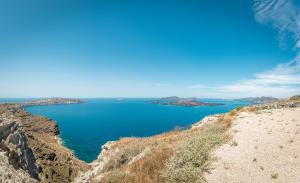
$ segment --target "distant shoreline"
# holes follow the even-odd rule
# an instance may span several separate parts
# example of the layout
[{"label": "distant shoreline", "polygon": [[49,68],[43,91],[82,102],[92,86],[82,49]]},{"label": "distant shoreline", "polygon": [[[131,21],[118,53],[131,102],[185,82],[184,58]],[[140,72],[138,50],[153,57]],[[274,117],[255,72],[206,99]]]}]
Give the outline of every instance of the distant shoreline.
[{"label": "distant shoreline", "polygon": [[150,101],[155,104],[165,105],[180,106],[189,107],[206,106],[216,106],[225,105],[221,103],[205,102],[204,102],[197,100],[198,99],[194,97],[190,98],[181,98],[176,96],[172,96],[170,97],[166,97],[155,100]]},{"label": "distant shoreline", "polygon": [[25,107],[34,106],[39,106],[56,105],[66,105],[75,104],[79,104],[83,103],[83,101],[79,99],[63,98],[43,98],[45,99],[40,99],[28,101],[21,104]]}]

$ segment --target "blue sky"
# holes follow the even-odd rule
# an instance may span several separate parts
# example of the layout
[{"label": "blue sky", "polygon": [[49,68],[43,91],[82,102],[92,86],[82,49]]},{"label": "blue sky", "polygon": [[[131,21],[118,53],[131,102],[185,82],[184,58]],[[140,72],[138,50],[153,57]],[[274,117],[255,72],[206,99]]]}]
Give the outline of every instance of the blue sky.
[{"label": "blue sky", "polygon": [[300,28],[299,3],[292,0],[209,0],[205,1],[179,0],[144,1],[132,0],[42,0],[30,0],[26,1],[16,0],[2,0],[0,6],[0,97],[49,97],[53,96],[72,97],[154,97],[174,95],[187,96],[229,98],[266,95],[280,97],[286,97],[300,92],[300,57],[298,53],[300,45]]}]

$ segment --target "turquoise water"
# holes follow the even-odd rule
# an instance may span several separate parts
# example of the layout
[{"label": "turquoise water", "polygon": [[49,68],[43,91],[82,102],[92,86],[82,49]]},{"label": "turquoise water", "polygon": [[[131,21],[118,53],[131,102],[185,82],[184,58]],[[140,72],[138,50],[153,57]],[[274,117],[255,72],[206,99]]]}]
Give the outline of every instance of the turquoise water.
[{"label": "turquoise water", "polygon": [[246,103],[230,101],[214,100],[201,100],[204,101],[211,101],[224,103],[226,105],[209,107],[205,106],[197,107],[190,107],[168,106],[149,103],[150,99],[127,99],[123,100],[105,99],[91,99],[82,104],[68,105],[36,106],[32,107],[27,107],[27,110],[37,115],[43,115],[58,122],[63,141],[66,146],[74,151],[75,155],[80,159],[85,161],[90,162],[96,159],[101,149],[101,145],[108,141],[117,140],[121,137],[140,136],[148,136],[171,130],[177,126],[186,127],[198,121],[206,115],[226,112],[238,106],[245,105]]}]

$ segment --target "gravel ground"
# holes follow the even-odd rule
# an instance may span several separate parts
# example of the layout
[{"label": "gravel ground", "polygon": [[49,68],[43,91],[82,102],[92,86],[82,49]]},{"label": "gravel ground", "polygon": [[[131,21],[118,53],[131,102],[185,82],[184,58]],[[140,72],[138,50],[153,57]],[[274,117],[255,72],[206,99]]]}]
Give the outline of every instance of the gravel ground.
[{"label": "gravel ground", "polygon": [[296,108],[289,108],[265,110],[254,112],[241,112],[235,121],[231,131],[233,138],[231,142],[222,146],[214,152],[217,160],[213,165],[213,169],[210,174],[206,174],[207,182],[212,183],[269,183],[277,182],[284,183],[300,183],[300,107]]}]

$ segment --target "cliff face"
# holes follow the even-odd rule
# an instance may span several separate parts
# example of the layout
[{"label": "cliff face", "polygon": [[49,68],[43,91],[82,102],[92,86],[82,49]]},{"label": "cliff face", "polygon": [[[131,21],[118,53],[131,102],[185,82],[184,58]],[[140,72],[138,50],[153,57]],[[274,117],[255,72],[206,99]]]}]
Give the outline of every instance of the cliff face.
[{"label": "cliff face", "polygon": [[[28,176],[24,173],[24,179],[28,179],[26,177],[31,177],[38,180],[38,175],[40,170],[35,160],[34,154],[31,149],[28,145],[28,140],[26,136],[20,128],[20,124],[16,121],[10,120],[4,115],[2,113],[0,124],[0,146],[2,159],[1,163],[5,164],[9,163],[11,167],[16,170],[21,169],[28,173]],[[6,167],[6,171],[2,173],[13,172],[12,168]],[[7,174],[6,178],[9,178],[9,174]],[[12,177],[12,173],[11,174]]]},{"label": "cliff face", "polygon": [[58,138],[59,131],[57,124],[53,121],[41,116],[34,116],[30,113],[25,111],[20,105],[14,104],[0,104],[0,119],[1,125],[0,130],[1,150],[6,152],[9,162],[16,170],[21,169],[28,173],[33,178],[42,182],[60,183],[67,182],[71,182],[76,177],[79,170],[83,171],[87,169],[88,165],[74,157],[71,151],[59,143]]}]

